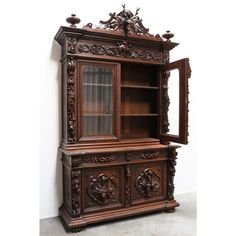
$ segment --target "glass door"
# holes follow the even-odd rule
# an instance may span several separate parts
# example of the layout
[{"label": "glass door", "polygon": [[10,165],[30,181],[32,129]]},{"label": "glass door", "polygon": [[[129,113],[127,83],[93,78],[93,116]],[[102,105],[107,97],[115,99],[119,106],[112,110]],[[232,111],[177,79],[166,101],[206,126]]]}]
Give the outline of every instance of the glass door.
[{"label": "glass door", "polygon": [[90,61],[79,61],[79,68],[80,100],[80,140],[102,140],[119,139],[119,133],[118,127],[119,119],[118,108],[119,100],[119,91],[118,87],[119,81],[119,64],[115,63],[94,62]]},{"label": "glass door", "polygon": [[191,71],[188,58],[180,60],[161,66],[160,92],[160,139],[163,141],[170,141],[184,144],[188,144],[188,78],[190,77]]}]

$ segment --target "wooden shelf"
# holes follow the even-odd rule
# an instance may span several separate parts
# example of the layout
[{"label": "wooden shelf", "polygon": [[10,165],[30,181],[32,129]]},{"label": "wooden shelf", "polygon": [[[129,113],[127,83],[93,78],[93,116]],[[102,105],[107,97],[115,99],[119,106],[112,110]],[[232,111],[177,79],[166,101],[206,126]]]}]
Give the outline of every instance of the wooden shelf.
[{"label": "wooden shelf", "polygon": [[135,116],[135,117],[142,116],[158,116],[158,114],[121,114],[122,117],[126,117]]},{"label": "wooden shelf", "polygon": [[95,83],[97,84],[93,83],[83,83],[84,86],[101,86],[108,87],[112,87],[112,84],[99,84]]},{"label": "wooden shelf", "polygon": [[136,89],[150,89],[155,90],[159,89],[159,87],[153,86],[147,86],[133,85],[121,85],[122,88],[129,88],[133,89],[131,88]]},{"label": "wooden shelf", "polygon": [[83,114],[83,116],[112,116],[114,114]]}]

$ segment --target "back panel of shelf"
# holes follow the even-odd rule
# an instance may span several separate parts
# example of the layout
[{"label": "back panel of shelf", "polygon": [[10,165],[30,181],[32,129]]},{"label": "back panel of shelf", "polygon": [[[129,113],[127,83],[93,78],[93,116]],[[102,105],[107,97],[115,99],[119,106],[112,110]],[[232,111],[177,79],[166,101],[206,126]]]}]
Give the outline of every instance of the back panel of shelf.
[{"label": "back panel of shelf", "polygon": [[157,138],[158,134],[158,106],[158,96],[159,92],[158,81],[158,66],[150,65],[146,65],[125,63],[121,65],[121,139],[144,138]]}]

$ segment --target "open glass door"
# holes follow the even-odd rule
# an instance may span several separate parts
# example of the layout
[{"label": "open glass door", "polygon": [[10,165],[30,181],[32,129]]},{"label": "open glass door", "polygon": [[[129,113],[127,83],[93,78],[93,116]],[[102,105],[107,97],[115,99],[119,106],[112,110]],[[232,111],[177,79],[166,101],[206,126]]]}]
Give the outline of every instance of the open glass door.
[{"label": "open glass door", "polygon": [[161,66],[160,91],[160,139],[163,141],[170,141],[178,143],[187,144],[188,142],[188,79],[191,75],[191,71],[188,58],[186,58]]}]

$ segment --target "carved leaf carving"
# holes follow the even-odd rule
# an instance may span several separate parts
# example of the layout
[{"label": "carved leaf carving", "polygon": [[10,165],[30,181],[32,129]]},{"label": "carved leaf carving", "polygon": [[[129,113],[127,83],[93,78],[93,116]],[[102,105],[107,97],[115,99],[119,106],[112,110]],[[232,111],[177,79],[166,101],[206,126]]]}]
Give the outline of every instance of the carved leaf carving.
[{"label": "carved leaf carving", "polygon": [[104,205],[108,204],[111,200],[115,198],[117,194],[117,185],[115,181],[113,176],[110,177],[104,174],[100,174],[95,178],[92,179],[91,182],[88,187],[88,194],[90,198],[98,204],[100,205]]},{"label": "carved leaf carving", "polygon": [[75,216],[79,216],[81,212],[80,203],[81,203],[80,198],[80,192],[81,194],[80,188],[81,184],[80,181],[80,177],[81,173],[79,169],[78,171],[72,171],[72,203],[72,215]]},{"label": "carved leaf carving", "polygon": [[115,46],[107,46],[96,44],[79,44],[78,49],[79,53],[91,53],[97,55],[105,55],[117,57],[134,58],[132,59],[138,58],[144,60],[151,60],[160,61],[161,59],[161,53],[158,51],[146,51],[138,49],[132,49],[130,44],[126,43],[128,42],[122,41],[124,42],[119,43]]},{"label": "carved leaf carving", "polygon": [[152,169],[148,168],[144,170],[144,172],[139,175],[136,181],[136,187],[139,192],[145,197],[150,197],[154,195],[155,194],[160,194],[160,178],[157,173],[155,173]]}]

